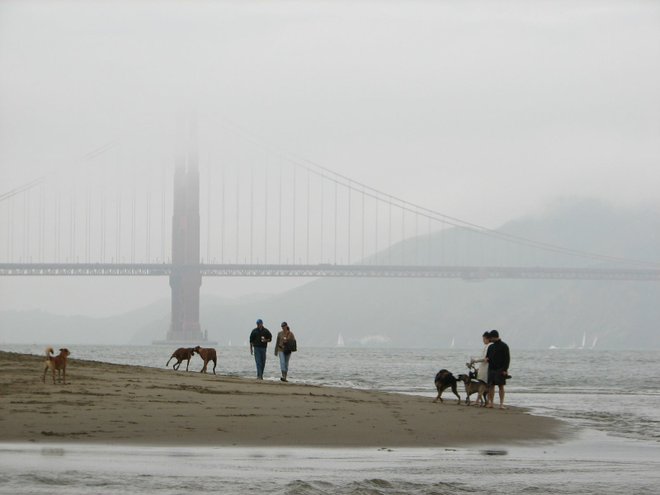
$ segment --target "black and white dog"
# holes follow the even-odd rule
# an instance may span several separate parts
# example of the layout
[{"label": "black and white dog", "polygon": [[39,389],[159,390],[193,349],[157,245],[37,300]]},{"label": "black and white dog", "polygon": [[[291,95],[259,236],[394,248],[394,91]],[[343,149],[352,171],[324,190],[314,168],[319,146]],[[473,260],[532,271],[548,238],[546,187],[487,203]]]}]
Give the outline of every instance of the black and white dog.
[{"label": "black and white dog", "polygon": [[445,369],[441,369],[435,376],[435,384],[438,394],[434,402],[438,401],[443,402],[441,396],[444,390],[450,387],[452,391],[458,399],[457,405],[461,403],[460,397],[457,391],[457,380],[452,373]]}]

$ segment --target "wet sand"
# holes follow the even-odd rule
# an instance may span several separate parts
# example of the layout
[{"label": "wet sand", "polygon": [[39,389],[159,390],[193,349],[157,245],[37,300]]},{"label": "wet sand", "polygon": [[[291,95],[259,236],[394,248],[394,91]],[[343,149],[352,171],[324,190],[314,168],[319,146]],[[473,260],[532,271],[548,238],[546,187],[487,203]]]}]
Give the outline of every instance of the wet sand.
[{"label": "wet sand", "polygon": [[479,444],[495,445],[549,442],[564,439],[568,431],[563,422],[551,418],[534,416],[519,408],[502,410],[460,405],[445,391],[442,404],[425,397],[257,380],[253,379],[70,359],[67,368],[67,384],[53,384],[51,375],[42,383],[44,357],[0,351],[0,441],[102,443],[157,445],[359,447],[455,447]]}]

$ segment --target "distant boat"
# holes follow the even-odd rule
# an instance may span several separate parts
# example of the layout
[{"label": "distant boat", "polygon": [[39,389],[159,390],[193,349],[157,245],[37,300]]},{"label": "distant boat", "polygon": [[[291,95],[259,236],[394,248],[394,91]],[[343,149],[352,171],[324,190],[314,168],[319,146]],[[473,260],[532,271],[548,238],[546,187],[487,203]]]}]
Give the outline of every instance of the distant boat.
[{"label": "distant boat", "polygon": [[453,349],[455,345],[455,338],[452,338],[451,345],[450,343],[450,348],[452,348]]},{"label": "distant boat", "polygon": [[583,349],[585,348],[586,340],[586,332],[584,332],[583,335],[582,343],[579,349]]},{"label": "distant boat", "polygon": [[597,343],[598,339],[598,338],[599,337],[595,336],[591,345],[591,349],[594,349]]},{"label": "distant boat", "polygon": [[344,347],[345,345],[343,337],[341,333],[339,333],[338,336],[337,343],[337,347]]}]

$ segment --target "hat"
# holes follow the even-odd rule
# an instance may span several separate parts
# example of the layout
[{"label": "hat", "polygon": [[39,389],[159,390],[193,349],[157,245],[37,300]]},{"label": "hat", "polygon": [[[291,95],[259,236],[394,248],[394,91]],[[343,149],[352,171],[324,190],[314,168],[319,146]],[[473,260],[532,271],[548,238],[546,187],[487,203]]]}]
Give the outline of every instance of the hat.
[{"label": "hat", "polygon": [[261,319],[257,319],[256,322],[256,324],[263,324],[263,320]]},{"label": "hat", "polygon": [[499,332],[496,330],[494,329],[489,332],[489,337],[492,338],[499,338]]},{"label": "hat", "polygon": [[490,333],[489,331],[485,331],[482,335],[482,337],[490,337]]},{"label": "hat", "polygon": [[281,325],[281,327],[286,327],[288,326],[287,322],[282,322]]}]

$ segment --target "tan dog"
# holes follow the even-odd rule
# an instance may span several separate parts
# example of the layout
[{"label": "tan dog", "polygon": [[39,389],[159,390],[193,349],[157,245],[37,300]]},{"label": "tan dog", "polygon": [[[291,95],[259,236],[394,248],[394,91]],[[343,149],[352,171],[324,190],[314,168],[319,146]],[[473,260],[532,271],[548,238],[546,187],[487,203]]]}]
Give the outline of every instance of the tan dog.
[{"label": "tan dog", "polygon": [[470,406],[470,396],[475,393],[477,394],[477,405],[482,406],[486,406],[486,401],[488,389],[488,385],[484,382],[473,378],[472,373],[468,374],[459,374],[457,379],[463,382],[465,386],[466,395],[465,404]]},{"label": "tan dog", "polygon": [[206,374],[208,361],[212,361],[214,366],[213,369],[213,375],[215,372],[217,361],[217,356],[215,348],[201,348],[200,346],[196,346],[193,350],[195,352],[202,358],[204,362],[201,372]]},{"label": "tan dog", "polygon": [[61,348],[58,356],[51,356],[55,352],[51,346],[45,350],[46,358],[42,381],[45,383],[45,377],[49,368],[52,370],[53,384],[55,384],[55,375],[57,371],[59,377],[61,371],[61,376],[63,384],[66,384],[65,374],[66,370],[67,358],[70,354],[69,350],[65,348]]}]

